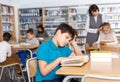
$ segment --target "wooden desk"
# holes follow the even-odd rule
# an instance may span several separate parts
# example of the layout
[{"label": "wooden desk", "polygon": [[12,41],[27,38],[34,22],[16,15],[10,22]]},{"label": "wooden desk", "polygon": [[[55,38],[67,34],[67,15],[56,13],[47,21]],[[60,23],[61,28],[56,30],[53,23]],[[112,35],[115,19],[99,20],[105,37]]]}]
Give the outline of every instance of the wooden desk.
[{"label": "wooden desk", "polygon": [[21,45],[17,46],[12,46],[12,49],[17,50],[25,50],[30,49],[34,49],[39,47],[39,45],[31,45],[23,46],[25,45]]},{"label": "wooden desk", "polygon": [[49,40],[49,38],[47,39],[41,38],[37,38],[39,42],[45,42]]},{"label": "wooden desk", "polygon": [[102,45],[100,46],[101,50],[108,51],[110,51],[120,53],[120,44],[116,45]]},{"label": "wooden desk", "polygon": [[87,44],[85,44],[86,53],[89,54],[91,50],[92,51],[95,50],[99,50],[98,46],[97,45],[91,46],[90,46]]},{"label": "wooden desk", "polygon": [[38,48],[39,45],[22,45],[16,44],[18,45],[13,45],[11,46],[13,50],[19,51],[20,50],[28,50],[30,52],[30,56],[32,59],[33,55],[32,50]]},{"label": "wooden desk", "polygon": [[110,63],[100,63],[96,62],[98,63],[94,62],[89,62],[86,64],[85,64],[81,67],[62,67],[58,70],[57,70],[56,74],[63,75],[77,75],[82,76],[88,74],[94,74],[92,75],[96,74],[94,75],[110,76],[119,76],[120,78],[120,59],[112,59],[112,62]]}]

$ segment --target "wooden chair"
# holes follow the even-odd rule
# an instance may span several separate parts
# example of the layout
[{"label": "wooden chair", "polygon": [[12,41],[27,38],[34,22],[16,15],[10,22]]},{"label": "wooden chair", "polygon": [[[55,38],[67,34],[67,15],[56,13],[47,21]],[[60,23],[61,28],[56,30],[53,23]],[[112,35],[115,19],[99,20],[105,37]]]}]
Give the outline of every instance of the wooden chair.
[{"label": "wooden chair", "polygon": [[[25,78],[20,65],[19,63],[12,63],[10,64],[0,65],[1,70],[0,75],[0,80],[5,80],[1,78],[3,77],[4,79],[5,75],[5,72],[8,72],[7,74],[9,74],[9,78],[13,80],[17,80],[20,82],[21,79],[25,80],[23,81],[26,82],[25,79]],[[18,77],[16,75],[15,68],[17,65],[20,69],[22,76],[18,79]],[[10,69],[11,67],[11,71]],[[6,70],[7,71],[5,71],[5,70]]]},{"label": "wooden chair", "polygon": [[120,77],[115,77],[105,76],[91,75],[85,75],[84,77],[83,75],[81,82],[120,82]]},{"label": "wooden chair", "polygon": [[[29,82],[33,82],[33,80],[36,74],[37,66],[37,62],[36,58],[31,58],[29,59],[28,59],[26,63],[26,67],[27,71],[28,79]],[[31,79],[32,77],[32,81]]]}]

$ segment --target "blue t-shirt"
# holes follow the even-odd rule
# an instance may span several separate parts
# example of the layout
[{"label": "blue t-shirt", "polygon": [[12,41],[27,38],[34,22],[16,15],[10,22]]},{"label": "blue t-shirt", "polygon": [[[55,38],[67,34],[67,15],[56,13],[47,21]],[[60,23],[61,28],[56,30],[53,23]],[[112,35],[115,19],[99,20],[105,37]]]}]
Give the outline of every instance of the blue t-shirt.
[{"label": "blue t-shirt", "polygon": [[[51,38],[48,42],[46,42],[42,43],[38,49],[37,56],[37,60],[41,60],[45,61],[49,64],[55,60],[59,57],[68,57],[72,52],[69,48],[65,46],[63,47],[57,47],[53,42]],[[56,68],[50,72],[50,73],[45,76],[44,76],[40,73],[39,66],[37,69],[36,76],[36,80],[37,82],[41,82],[43,80],[52,80],[60,77],[60,75],[56,75],[55,73],[60,67],[60,63],[57,67],[56,65]]]}]

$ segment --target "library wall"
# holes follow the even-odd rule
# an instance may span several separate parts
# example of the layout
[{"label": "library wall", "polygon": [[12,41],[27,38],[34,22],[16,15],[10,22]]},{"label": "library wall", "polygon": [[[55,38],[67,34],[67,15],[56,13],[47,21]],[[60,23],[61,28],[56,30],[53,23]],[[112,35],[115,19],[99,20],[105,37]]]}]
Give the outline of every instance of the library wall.
[{"label": "library wall", "polygon": [[4,4],[8,5],[13,6],[13,1],[11,0],[0,0],[0,3],[3,4]]},{"label": "library wall", "polygon": [[109,0],[109,3],[108,0],[99,0],[101,1],[97,0],[58,0],[60,1],[56,0],[31,0],[33,1],[26,0],[24,3],[24,0],[20,0],[19,3],[21,4],[20,7],[23,8],[31,8],[35,7],[33,8],[38,7],[48,7],[59,6],[63,6],[76,5],[80,5],[91,4],[96,3],[94,4],[99,4],[112,3],[120,3],[120,0]]}]

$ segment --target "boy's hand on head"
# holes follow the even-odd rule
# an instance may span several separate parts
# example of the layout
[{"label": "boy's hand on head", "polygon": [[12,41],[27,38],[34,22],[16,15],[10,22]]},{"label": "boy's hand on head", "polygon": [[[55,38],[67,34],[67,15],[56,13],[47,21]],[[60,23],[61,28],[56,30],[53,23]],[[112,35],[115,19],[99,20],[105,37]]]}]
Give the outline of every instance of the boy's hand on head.
[{"label": "boy's hand on head", "polygon": [[76,36],[73,38],[74,39],[69,42],[73,45],[76,44]]}]

